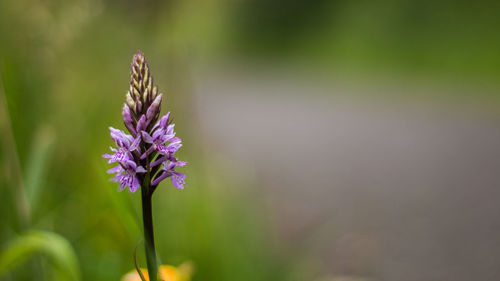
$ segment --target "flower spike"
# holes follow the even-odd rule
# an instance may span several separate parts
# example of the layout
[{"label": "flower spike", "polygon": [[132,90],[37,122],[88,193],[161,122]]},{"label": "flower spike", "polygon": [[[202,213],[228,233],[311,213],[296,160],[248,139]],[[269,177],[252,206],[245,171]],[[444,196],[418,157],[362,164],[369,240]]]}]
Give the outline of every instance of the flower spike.
[{"label": "flower spike", "polygon": [[[131,65],[129,89],[126,95],[126,101],[122,108],[123,123],[129,134],[117,129],[110,127],[110,134],[116,145],[116,148],[111,148],[113,154],[104,154],[103,157],[108,159],[109,163],[119,163],[112,171],[119,173],[113,179],[120,182],[120,190],[127,186],[132,193],[138,190],[140,185],[156,186],[166,178],[171,177],[174,187],[183,189],[185,176],[173,169],[177,167],[183,167],[185,163],[176,159],[175,154],[182,146],[181,139],[175,136],[174,126],[171,122],[170,112],[160,117],[161,104],[163,96],[154,85],[149,66],[143,54],[139,51],[133,57]],[[150,183],[144,182],[149,177]],[[161,172],[157,172],[161,165]],[[153,173],[152,168],[156,168]]]}]

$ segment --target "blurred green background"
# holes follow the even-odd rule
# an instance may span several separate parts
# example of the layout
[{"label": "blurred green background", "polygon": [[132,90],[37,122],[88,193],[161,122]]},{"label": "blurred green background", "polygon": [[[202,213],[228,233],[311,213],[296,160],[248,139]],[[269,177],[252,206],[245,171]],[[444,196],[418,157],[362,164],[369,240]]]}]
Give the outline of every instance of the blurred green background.
[{"label": "blurred green background", "polygon": [[[329,274],[305,248],[298,249],[277,234],[269,213],[257,173],[236,168],[210,146],[203,130],[204,115],[197,108],[200,73],[214,74],[222,67],[259,69],[265,73],[270,69],[297,69],[311,76],[358,84],[373,80],[398,85],[412,84],[439,85],[467,91],[434,91],[423,98],[446,104],[453,101],[484,102],[495,116],[498,110],[500,63],[500,3],[496,1],[356,1],[244,0],[182,1],[50,0],[17,1],[1,0],[0,5],[0,116],[1,142],[0,213],[0,280],[116,280],[133,268],[133,250],[141,239],[140,195],[126,192],[118,193],[116,184],[108,182],[107,163],[101,157],[112,143],[107,126],[122,128],[121,108],[128,85],[130,60],[138,49],[145,53],[160,91],[166,94],[162,111],[172,111],[178,135],[185,141],[179,156],[190,163],[185,169],[188,185],[184,191],[175,190],[169,183],[162,183],[154,199],[155,232],[161,263],[177,265],[192,260],[197,270],[192,280],[318,280]],[[411,91],[394,91],[384,98],[411,98]],[[377,269],[369,270],[365,277],[384,279]],[[139,246],[139,262],[144,265],[143,248]],[[306,92],[301,92],[304,97],[315,99]],[[346,273],[362,274],[353,269]]]}]

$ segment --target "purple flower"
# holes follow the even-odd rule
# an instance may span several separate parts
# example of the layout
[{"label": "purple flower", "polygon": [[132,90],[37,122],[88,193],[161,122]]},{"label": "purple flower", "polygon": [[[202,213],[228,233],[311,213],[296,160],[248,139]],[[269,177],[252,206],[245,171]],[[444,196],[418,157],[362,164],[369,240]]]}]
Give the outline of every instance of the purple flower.
[{"label": "purple flower", "polygon": [[[161,124],[154,132],[152,136],[144,131],[141,132],[143,140],[147,143],[151,145],[148,150],[141,155],[141,159],[143,159],[150,155],[153,151],[157,151],[160,154],[166,156],[170,155],[174,153],[182,146],[180,138],[175,137],[174,124],[170,124],[166,129],[162,129]],[[170,142],[167,144],[165,143]]]},{"label": "purple flower", "polygon": [[126,129],[130,135],[120,130],[110,127],[110,134],[116,146],[110,148],[112,153],[103,155],[104,158],[109,159],[108,163],[118,163],[119,165],[109,170],[108,173],[117,173],[111,180],[120,183],[120,191],[128,186],[131,192],[135,192],[141,186],[143,179],[152,179],[145,184],[145,192],[151,195],[160,182],[169,176],[175,188],[184,189],[186,176],[182,173],[175,171],[175,167],[184,167],[186,163],[177,159],[175,154],[182,145],[180,138],[176,137],[174,130],[174,124],[171,125],[170,112],[163,116],[160,115],[163,96],[154,85],[152,76],[148,65],[142,53],[138,52],[133,58],[131,66],[129,89],[126,94],[125,101],[122,110],[122,118]]},{"label": "purple flower", "polygon": [[184,189],[185,181],[186,176],[182,173],[174,170],[177,166],[182,167],[184,167],[187,163],[188,162],[180,161],[172,161],[168,160],[163,163],[162,169],[162,173],[152,182],[152,186],[156,186],[157,185],[164,179],[170,177],[171,181],[174,186],[175,187],[179,189]]},{"label": "purple flower", "polygon": [[117,166],[109,170],[108,169],[108,173],[118,173],[110,181],[116,182],[120,182],[119,191],[122,191],[128,185],[130,192],[134,192],[138,190],[140,186],[139,180],[136,174],[139,173],[145,173],[146,171],[142,166],[138,166],[132,161],[127,161],[125,164]]},{"label": "purple flower", "polygon": [[134,139],[133,137],[127,134],[120,130],[109,127],[111,136],[115,143],[119,147],[117,149],[110,147],[114,154],[104,154],[103,157],[109,159],[108,163],[118,162],[124,165],[128,161],[134,159],[131,152],[137,149],[141,138],[138,137]]},{"label": "purple flower", "polygon": [[168,112],[168,113],[161,117],[161,119],[153,126],[152,130],[153,132],[157,130],[159,128],[166,130],[168,125],[169,125],[170,121],[170,112]]}]

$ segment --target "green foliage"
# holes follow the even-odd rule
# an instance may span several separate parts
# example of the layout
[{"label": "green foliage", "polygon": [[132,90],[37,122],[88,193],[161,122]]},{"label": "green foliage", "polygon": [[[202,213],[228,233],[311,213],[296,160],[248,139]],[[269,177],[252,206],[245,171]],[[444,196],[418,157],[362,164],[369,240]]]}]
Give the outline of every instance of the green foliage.
[{"label": "green foliage", "polygon": [[33,141],[31,150],[29,154],[29,160],[28,160],[24,179],[28,201],[32,209],[36,210],[36,206],[41,190],[40,190],[46,180],[46,174],[50,164],[49,159],[55,137],[53,131],[49,128],[45,127],[38,130]]},{"label": "green foliage", "polygon": [[40,254],[47,258],[54,266],[56,273],[54,280],[69,281],[76,281],[80,280],[80,275],[78,261],[70,243],[66,239],[59,235],[51,232],[34,231],[20,236],[9,243],[0,255],[0,276],[16,267],[21,265],[34,256]]}]

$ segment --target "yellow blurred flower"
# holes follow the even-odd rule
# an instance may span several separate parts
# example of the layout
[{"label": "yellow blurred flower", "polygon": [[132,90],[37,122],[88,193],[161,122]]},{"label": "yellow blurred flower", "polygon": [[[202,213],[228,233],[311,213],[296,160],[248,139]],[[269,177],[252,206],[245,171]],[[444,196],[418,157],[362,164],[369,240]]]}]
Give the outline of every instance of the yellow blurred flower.
[{"label": "yellow blurred flower", "polygon": [[[164,281],[190,281],[193,269],[192,263],[186,262],[177,267],[172,266],[168,265],[163,265],[159,267],[159,272],[158,279]],[[136,270],[133,270],[128,273],[122,277],[121,281],[141,281],[140,277]],[[147,281],[149,281],[149,277],[148,273],[146,269],[141,268],[141,271]]]}]

